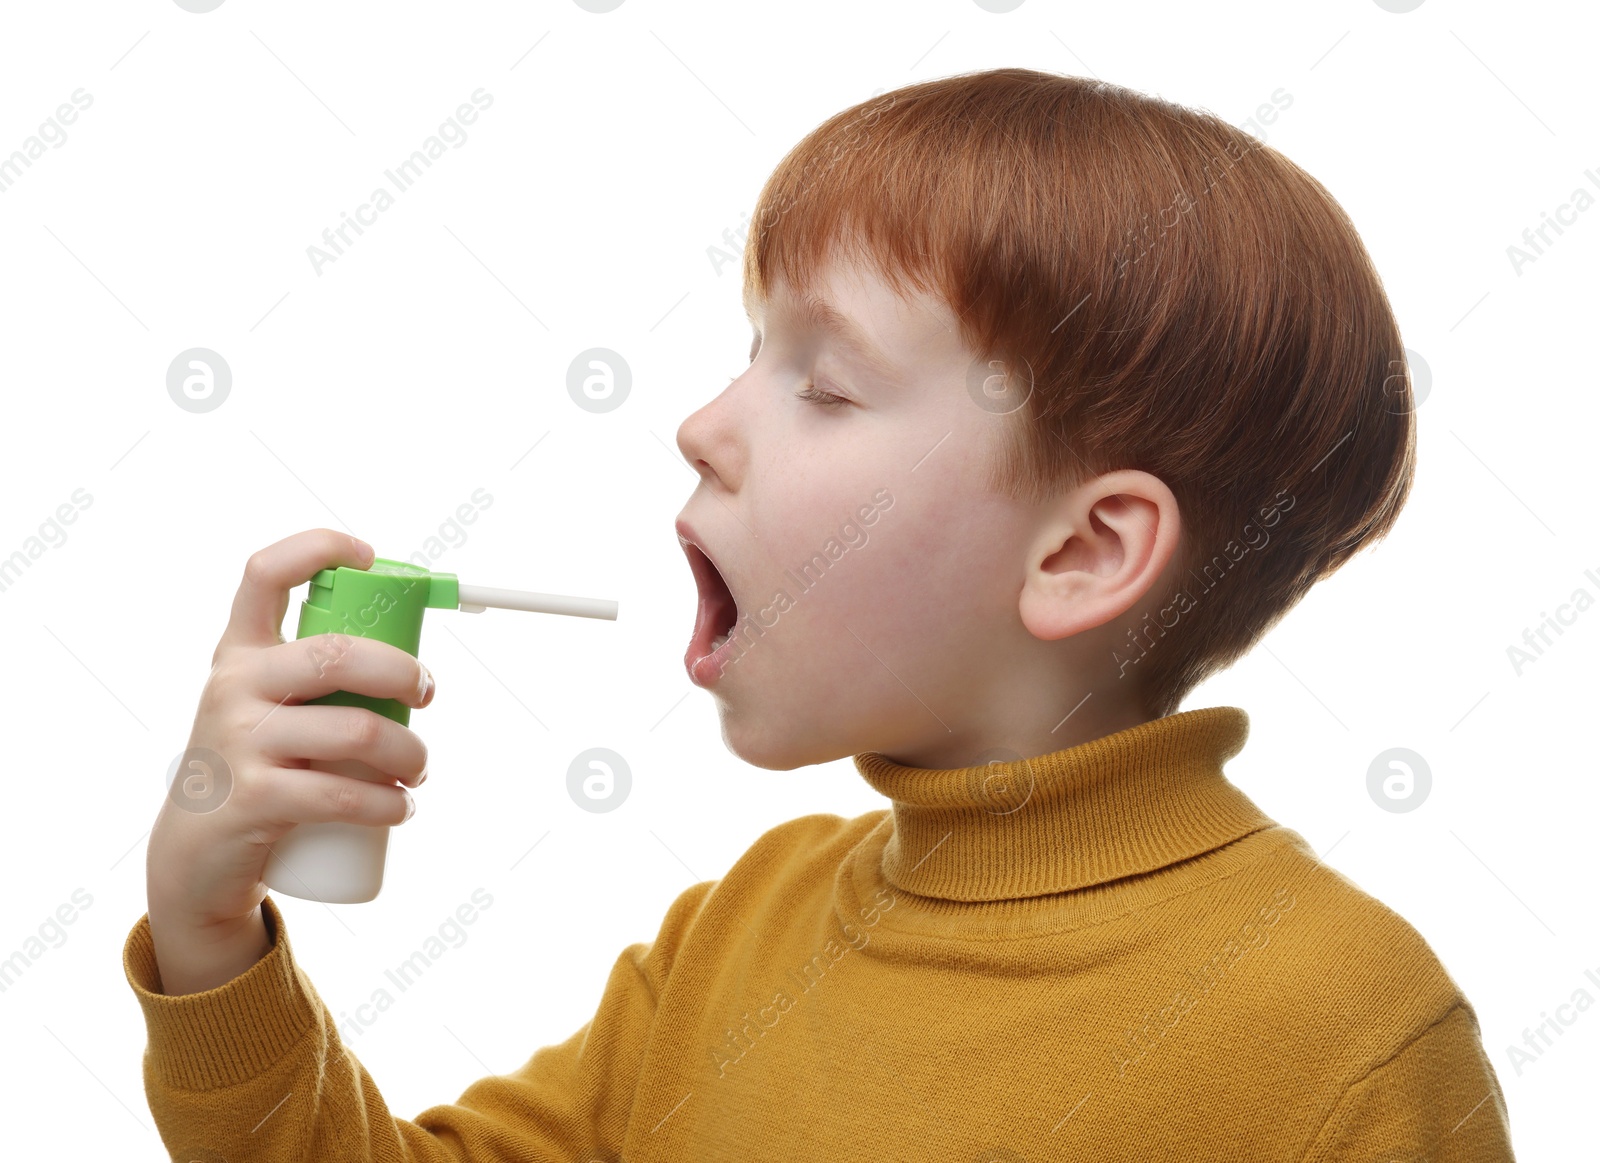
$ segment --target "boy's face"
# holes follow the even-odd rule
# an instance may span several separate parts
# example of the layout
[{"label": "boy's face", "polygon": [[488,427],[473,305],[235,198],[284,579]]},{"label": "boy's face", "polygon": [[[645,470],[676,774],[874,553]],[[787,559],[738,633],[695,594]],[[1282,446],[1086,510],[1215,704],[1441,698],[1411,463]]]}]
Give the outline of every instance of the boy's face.
[{"label": "boy's face", "polygon": [[[753,765],[783,770],[876,750],[920,766],[965,766],[996,746],[1017,749],[1024,739],[1043,738],[1042,750],[1068,745],[1047,735],[1059,718],[1060,682],[1042,684],[1045,646],[1021,623],[1018,598],[1040,530],[1040,509],[986,491],[985,477],[1007,425],[1022,419],[980,407],[968,386],[978,361],[962,342],[949,308],[935,298],[900,299],[868,268],[835,264],[821,282],[820,296],[877,352],[881,366],[806,316],[786,282],[776,281],[771,302],[752,304],[753,359],[743,374],[680,425],[676,441],[702,480],[680,513],[678,530],[708,552],[737,602],[738,620],[730,646],[697,676],[692,662],[709,649],[710,628],[691,643],[685,666],[716,697],[726,746]],[[845,403],[819,403],[801,397],[812,391],[840,396]]]}]

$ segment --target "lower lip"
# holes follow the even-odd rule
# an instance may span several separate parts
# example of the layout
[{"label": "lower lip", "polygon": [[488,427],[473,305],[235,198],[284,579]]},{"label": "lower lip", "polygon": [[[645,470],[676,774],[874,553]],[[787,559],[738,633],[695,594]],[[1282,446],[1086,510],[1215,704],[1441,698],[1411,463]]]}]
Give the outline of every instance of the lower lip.
[{"label": "lower lip", "polygon": [[720,647],[698,659],[693,657],[695,646],[691,643],[684,660],[686,669],[691,680],[695,685],[707,688],[711,686],[721,677],[732,654],[732,649],[735,643],[735,638],[732,634]]}]

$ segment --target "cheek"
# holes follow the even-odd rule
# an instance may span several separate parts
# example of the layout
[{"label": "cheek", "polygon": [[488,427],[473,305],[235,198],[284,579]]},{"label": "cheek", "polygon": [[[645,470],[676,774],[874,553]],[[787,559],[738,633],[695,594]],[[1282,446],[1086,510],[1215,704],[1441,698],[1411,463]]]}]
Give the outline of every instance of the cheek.
[{"label": "cheek", "polygon": [[[962,474],[965,464],[929,464],[915,476],[907,470],[939,437],[920,434],[905,447],[887,447],[892,441],[830,457],[825,464],[785,458],[769,464],[759,477],[761,494],[747,512],[753,534],[752,589],[764,606],[782,589],[795,603],[785,618],[797,629],[809,623],[814,633],[854,633],[875,649],[884,642],[915,651],[914,642],[945,643],[964,632],[979,633],[993,625],[988,613],[1007,582],[995,571],[997,513],[974,497],[975,488]],[[958,448],[952,441],[940,451],[959,460]]]},{"label": "cheek", "polygon": [[902,635],[916,635],[929,642],[948,642],[973,634],[982,636],[1002,627],[1008,617],[1015,617],[1015,596],[1019,582],[1004,567],[1016,552],[1010,548],[1014,533],[1001,515],[960,496],[920,495],[908,488],[871,528],[872,540],[860,560],[862,587],[876,605],[876,621]]},{"label": "cheek", "polygon": [[863,548],[851,550],[840,564],[849,568],[840,570],[842,586],[834,606],[845,623],[869,647],[882,654],[889,644],[925,638],[942,614],[938,605],[929,604],[933,595],[924,576],[918,570],[916,558],[895,534],[903,532],[889,527],[886,519],[880,519]]},{"label": "cheek", "polygon": [[885,483],[873,477],[872,471],[846,462],[775,465],[763,478],[752,527],[765,548],[768,568],[796,569],[816,554],[825,554],[831,540],[835,556],[842,547],[845,559],[858,548],[873,549],[877,531],[884,523],[883,516],[871,527],[859,521],[858,510],[873,505],[873,493]]},{"label": "cheek", "polygon": [[[820,606],[841,619],[869,645],[936,633],[939,621],[947,618],[952,597],[947,560],[950,551],[948,526],[940,511],[890,488],[891,505],[877,507],[871,525],[860,519],[858,503],[851,511],[855,518],[849,530],[840,530],[838,522],[832,529],[841,554],[832,571],[838,587]],[[866,490],[867,503],[870,507],[874,490]]]},{"label": "cheek", "polygon": [[[756,591],[766,603],[778,589],[788,593],[795,604],[790,617],[797,622],[817,622],[836,629],[841,622],[862,635],[886,607],[898,603],[910,561],[905,555],[904,530],[897,527],[898,506],[873,511],[874,493],[884,484],[856,487],[853,481],[833,479],[804,487],[798,482],[763,508],[760,525],[754,528],[761,551]],[[869,525],[859,517],[863,506],[874,519]]]}]

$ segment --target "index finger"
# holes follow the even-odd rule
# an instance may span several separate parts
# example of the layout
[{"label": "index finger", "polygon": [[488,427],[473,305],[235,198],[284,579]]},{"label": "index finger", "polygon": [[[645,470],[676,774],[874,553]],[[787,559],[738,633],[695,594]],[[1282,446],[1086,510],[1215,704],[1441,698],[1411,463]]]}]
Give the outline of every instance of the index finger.
[{"label": "index finger", "polygon": [[216,650],[237,646],[267,647],[282,642],[281,628],[291,588],[308,581],[321,569],[345,566],[364,569],[372,565],[373,548],[352,535],[324,528],[298,532],[258,551],[249,558],[233,602],[229,621]]}]

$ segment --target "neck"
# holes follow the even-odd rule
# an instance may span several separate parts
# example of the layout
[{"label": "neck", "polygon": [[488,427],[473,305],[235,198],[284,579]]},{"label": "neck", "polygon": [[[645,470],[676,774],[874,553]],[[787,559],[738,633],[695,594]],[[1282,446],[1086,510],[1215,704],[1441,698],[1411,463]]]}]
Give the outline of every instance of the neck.
[{"label": "neck", "polygon": [[1151,720],[1136,706],[1085,696],[1062,712],[1062,704],[1053,694],[1042,689],[1038,707],[1010,690],[994,692],[1002,697],[993,706],[982,708],[985,726],[981,743],[975,733],[945,733],[879,753],[899,765],[932,770],[951,770],[1003,760],[1010,761],[1052,753],[1131,728]]}]

